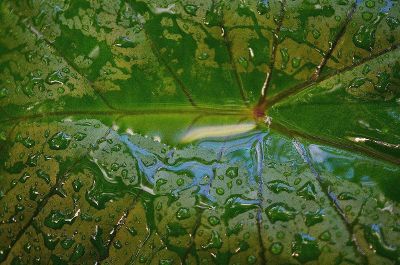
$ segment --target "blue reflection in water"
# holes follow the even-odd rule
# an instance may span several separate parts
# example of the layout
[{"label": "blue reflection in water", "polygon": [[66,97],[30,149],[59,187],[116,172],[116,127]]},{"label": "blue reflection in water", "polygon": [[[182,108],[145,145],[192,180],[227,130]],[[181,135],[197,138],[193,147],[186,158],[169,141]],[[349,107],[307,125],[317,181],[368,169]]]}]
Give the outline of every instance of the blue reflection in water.
[{"label": "blue reflection in water", "polygon": [[[250,185],[254,185],[257,177],[261,175],[264,156],[264,146],[263,142],[268,133],[266,132],[255,131],[238,136],[220,139],[209,139],[196,143],[196,150],[203,150],[212,151],[215,155],[216,159],[211,159],[208,161],[203,161],[196,158],[195,152],[192,157],[178,160],[171,164],[156,155],[133,143],[127,134],[120,136],[120,140],[127,146],[132,156],[137,160],[139,173],[142,178],[141,186],[147,186],[146,191],[154,195],[155,176],[159,171],[163,170],[180,174],[187,174],[192,179],[191,183],[179,188],[174,192],[179,192],[194,187],[198,187],[197,193],[213,203],[217,200],[210,195],[210,186],[215,177],[215,172],[217,168],[229,165],[237,165],[244,168],[247,176],[246,179]],[[246,199],[237,197],[235,200],[236,203],[248,201],[245,204],[258,204],[258,200],[251,200],[247,201]],[[148,166],[142,161],[144,157],[150,158],[156,161]],[[206,176],[208,179],[207,183],[203,183]]]},{"label": "blue reflection in water", "polygon": [[386,5],[380,9],[380,12],[383,13],[388,13],[393,6],[393,1],[391,0],[386,0]]},{"label": "blue reflection in water", "polygon": [[[172,192],[180,192],[195,187],[197,194],[205,198],[210,203],[216,202],[216,198],[210,195],[210,188],[216,176],[216,171],[225,167],[234,166],[240,168],[244,183],[249,186],[261,188],[260,177],[268,178],[268,169],[265,165],[274,164],[289,163],[296,167],[308,167],[293,146],[292,139],[275,132],[257,130],[240,135],[222,138],[205,139],[194,144],[191,150],[176,160],[167,157],[173,157],[175,152],[180,153],[172,148],[170,153],[161,157],[132,142],[127,134],[120,136],[120,140],[127,146],[132,156],[137,160],[139,174],[142,179],[140,188],[153,195],[157,194],[154,190],[156,174],[162,170],[180,175],[187,175],[190,179],[190,183],[186,183]],[[374,159],[335,148],[320,145],[304,143],[311,162],[320,175],[324,177],[335,176],[364,186],[379,185],[386,194],[394,193],[392,186],[388,184],[397,182],[396,177],[399,173],[399,168],[389,166]],[[198,157],[200,151],[214,155],[205,160]],[[143,157],[151,158],[155,162],[150,164],[142,162]],[[260,203],[255,200],[250,199],[250,204]],[[246,200],[249,198],[241,198]]]}]

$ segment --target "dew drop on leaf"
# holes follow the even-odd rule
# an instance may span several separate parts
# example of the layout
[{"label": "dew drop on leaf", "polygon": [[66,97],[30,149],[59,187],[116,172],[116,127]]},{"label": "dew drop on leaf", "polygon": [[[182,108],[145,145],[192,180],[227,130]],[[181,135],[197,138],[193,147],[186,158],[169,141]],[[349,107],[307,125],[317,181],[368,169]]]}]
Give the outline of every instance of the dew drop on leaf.
[{"label": "dew drop on leaf", "polygon": [[129,37],[125,36],[119,36],[114,43],[115,46],[123,48],[132,48],[136,46],[135,42],[132,41]]},{"label": "dew drop on leaf", "polygon": [[72,238],[68,238],[68,237],[66,238],[62,240],[61,240],[60,244],[62,247],[62,248],[66,250],[72,247],[72,246],[75,242],[76,241]]},{"label": "dew drop on leaf", "polygon": [[218,195],[223,195],[225,192],[223,188],[218,188],[217,187],[216,192]]},{"label": "dew drop on leaf", "polygon": [[267,14],[270,10],[269,3],[268,5],[268,0],[259,0],[257,3],[257,11],[259,15],[263,15]]},{"label": "dew drop on leaf", "polygon": [[303,233],[299,233],[297,234],[296,234],[293,242],[292,243],[292,256],[296,259],[302,263],[305,263],[310,261],[317,260],[321,253],[320,249],[319,248],[317,240],[313,237],[307,234]]},{"label": "dew drop on leaf", "polygon": [[269,249],[272,254],[277,255],[281,254],[283,250],[283,246],[282,243],[278,242],[275,242],[271,244],[270,249]]},{"label": "dew drop on leaf", "polygon": [[71,141],[71,136],[66,133],[61,131],[55,134],[50,138],[48,142],[50,149],[55,150],[65,150],[69,145]]},{"label": "dew drop on leaf", "polygon": [[271,222],[274,223],[278,221],[283,221],[285,222],[294,219],[296,215],[296,210],[285,203],[281,202],[277,202],[277,203],[272,204],[265,209],[266,213]]},{"label": "dew drop on leaf", "polygon": [[303,198],[309,200],[315,200],[316,198],[316,191],[315,186],[312,182],[308,181],[310,182],[305,183],[302,187],[298,189],[297,194],[298,195]]},{"label": "dew drop on leaf", "polygon": [[323,241],[330,241],[332,237],[330,232],[328,231],[324,231],[324,232],[320,234],[319,239]]},{"label": "dew drop on leaf", "polygon": [[256,256],[252,255],[250,255],[249,257],[248,255],[247,262],[250,264],[255,264],[257,260]]},{"label": "dew drop on leaf", "polygon": [[0,88],[0,99],[2,99],[6,97],[7,97],[8,93],[9,95],[9,91],[8,89],[3,87],[4,88]]},{"label": "dew drop on leaf", "polygon": [[213,226],[215,226],[219,224],[220,223],[220,219],[218,217],[214,216],[210,216],[208,219],[208,222]]},{"label": "dew drop on leaf", "polygon": [[189,4],[185,5],[184,8],[185,12],[189,14],[190,15],[195,16],[197,11],[199,7],[195,5]]},{"label": "dew drop on leaf", "polygon": [[364,231],[364,235],[367,240],[371,246],[375,249],[377,253],[392,260],[398,260],[400,256],[399,250],[398,247],[389,245],[385,240],[382,230],[382,228],[377,224],[371,224],[366,227]]},{"label": "dew drop on leaf", "polygon": [[294,191],[295,189],[291,186],[285,181],[279,180],[275,180],[268,182],[267,185],[268,188],[275,193],[286,192],[290,193]]},{"label": "dew drop on leaf", "polygon": [[191,216],[190,211],[189,209],[185,207],[181,207],[181,209],[180,207],[176,213],[176,218],[179,220],[183,220],[189,218]]},{"label": "dew drop on leaf", "polygon": [[76,244],[73,250],[73,251],[70,256],[69,260],[73,262],[75,262],[81,257],[85,254],[85,248],[82,244],[78,243],[79,244]]},{"label": "dew drop on leaf", "polygon": [[321,209],[314,212],[306,212],[305,215],[305,221],[306,225],[310,227],[311,226],[315,225],[315,224],[323,222],[324,211]]},{"label": "dew drop on leaf", "polygon": [[236,167],[229,167],[226,171],[226,176],[230,178],[234,178],[238,176],[238,168]]},{"label": "dew drop on leaf", "polygon": [[172,259],[161,259],[159,263],[159,265],[172,265],[174,260]]},{"label": "dew drop on leaf", "polygon": [[49,85],[56,84],[64,84],[68,81],[68,77],[62,72],[59,70],[49,73],[49,74],[46,79],[46,83],[51,84]]}]

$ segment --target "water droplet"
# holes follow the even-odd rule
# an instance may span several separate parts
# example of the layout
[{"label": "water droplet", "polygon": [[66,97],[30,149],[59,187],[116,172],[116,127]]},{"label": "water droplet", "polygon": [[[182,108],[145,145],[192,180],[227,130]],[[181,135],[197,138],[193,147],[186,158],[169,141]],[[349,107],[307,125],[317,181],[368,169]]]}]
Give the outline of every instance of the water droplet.
[{"label": "water droplet", "polygon": [[205,60],[209,58],[209,54],[206,52],[202,52],[198,57],[199,60]]},{"label": "water droplet", "polygon": [[19,203],[15,205],[15,212],[21,212],[25,209],[24,205],[23,205]]},{"label": "water droplet", "polygon": [[26,172],[19,178],[19,182],[24,183],[32,176],[28,173]]},{"label": "water droplet", "polygon": [[29,242],[28,242],[24,244],[23,248],[26,253],[30,253],[32,248],[32,244]]},{"label": "water droplet", "polygon": [[6,97],[8,97],[6,96],[10,93],[9,92],[7,88],[1,88],[0,91],[0,99],[2,99]]},{"label": "water droplet", "polygon": [[240,57],[239,59],[238,57],[238,62],[243,68],[247,69],[249,64],[248,65],[248,60],[246,58],[242,57]]},{"label": "water droplet", "polygon": [[145,263],[147,261],[147,257],[146,257],[143,255],[142,254],[139,258],[139,262],[141,263]]},{"label": "water droplet", "polygon": [[110,170],[111,169],[113,171],[118,171],[118,170],[120,167],[121,166],[117,163],[112,163],[111,166]]},{"label": "water droplet", "polygon": [[271,222],[274,223],[277,221],[288,221],[294,219],[296,215],[296,210],[293,208],[288,206],[286,203],[279,202],[277,203],[272,204],[265,209],[266,213]]},{"label": "water droplet", "polygon": [[298,68],[300,66],[301,58],[295,57],[293,58],[292,59],[292,67],[294,68]]},{"label": "water droplet", "polygon": [[312,182],[308,181],[297,191],[297,195],[298,195],[303,198],[309,200],[315,200],[316,198],[316,192],[314,184]]},{"label": "water droplet", "polygon": [[216,192],[218,195],[223,195],[225,191],[224,190],[223,188],[218,188],[217,187]]},{"label": "water droplet", "polygon": [[210,9],[206,11],[206,16],[205,14],[204,22],[207,26],[211,27],[215,26],[219,26],[223,24],[223,21],[222,4],[217,3],[215,2],[214,1]]},{"label": "water droplet", "polygon": [[300,184],[301,180],[301,178],[296,178],[294,182],[294,185],[296,185]]},{"label": "water droplet", "polygon": [[134,227],[131,227],[127,228],[128,231],[131,236],[135,236],[139,233],[137,231]]},{"label": "water droplet", "polygon": [[179,220],[183,220],[189,218],[191,216],[190,211],[189,209],[185,207],[181,207],[181,209],[180,207],[176,213],[176,218]]},{"label": "water droplet", "polygon": [[379,255],[386,257],[394,261],[398,261],[398,260],[400,256],[398,247],[390,245],[385,242],[385,239],[380,226],[377,224],[373,224],[366,226],[364,229],[364,235],[366,239],[369,243],[376,251]]},{"label": "water droplet", "polygon": [[75,242],[76,241],[72,238],[67,238],[63,239],[60,243],[60,244],[62,247],[62,248],[66,250],[72,247],[72,246]]},{"label": "water droplet", "polygon": [[114,43],[115,46],[123,48],[132,48],[136,46],[136,42],[135,44],[129,37],[125,36],[121,36],[117,38],[117,39]]},{"label": "water droplet", "polygon": [[270,249],[269,249],[272,254],[277,255],[281,254],[283,250],[283,246],[282,243],[278,242],[275,242],[271,244]]},{"label": "water droplet", "polygon": [[46,79],[46,83],[51,84],[49,85],[56,84],[65,84],[68,80],[68,78],[62,71],[58,70],[51,73],[49,73]]},{"label": "water droplet", "polygon": [[52,210],[50,214],[45,218],[44,224],[48,227],[55,229],[60,229],[65,223],[65,215],[59,211],[53,210]]},{"label": "water droplet", "polygon": [[364,21],[369,21],[373,18],[373,14],[371,12],[365,11],[362,13],[362,17]]},{"label": "water droplet", "polygon": [[372,51],[373,48],[375,43],[375,34],[377,27],[383,16],[379,15],[378,16],[378,17],[367,25],[361,25],[357,31],[353,36],[353,41],[354,45],[360,48],[364,49],[368,51]]},{"label": "water droplet", "polygon": [[166,181],[168,180],[166,180],[162,178],[161,178],[157,180],[156,183],[156,190],[159,191],[160,191],[161,187],[168,182]]},{"label": "water droplet", "polygon": [[223,243],[221,238],[218,232],[217,232],[213,230],[211,236],[206,244],[203,244],[202,247],[204,249],[216,248],[217,249],[221,248]]},{"label": "water droplet", "polygon": [[113,243],[114,248],[119,249],[123,248],[122,247],[122,243],[118,240],[115,240]]},{"label": "water droplet", "polygon": [[198,9],[198,6],[190,4],[188,4],[184,6],[184,8],[185,12],[189,14],[190,15],[195,16]]},{"label": "water droplet", "polygon": [[21,265],[25,264],[22,257],[20,256],[16,256],[12,259],[11,264],[14,265]]},{"label": "water droplet", "polygon": [[85,248],[82,244],[78,243],[74,248],[74,249],[71,255],[70,256],[70,261],[75,262],[81,257],[83,256],[85,252]]},{"label": "water droplet", "polygon": [[299,233],[295,235],[295,239],[292,243],[292,256],[296,259],[302,263],[305,263],[310,261],[317,260],[321,253],[317,242],[316,239],[307,234],[303,233]]},{"label": "water droplet", "polygon": [[287,64],[289,61],[289,57],[290,57],[288,53],[288,49],[286,48],[281,48],[280,51],[282,59],[282,62],[281,69],[285,69],[287,65]]},{"label": "water droplet", "polygon": [[313,36],[315,39],[319,39],[321,35],[320,31],[316,30],[318,29],[314,29],[311,31]]},{"label": "water droplet", "polygon": [[159,264],[160,265],[172,265],[173,263],[173,259],[160,259]]},{"label": "water droplet", "polygon": [[57,93],[61,95],[65,93],[65,88],[63,87],[58,87],[57,89]]},{"label": "water droplet", "polygon": [[55,150],[62,150],[66,149],[69,145],[71,141],[71,136],[63,132],[59,132],[55,134],[54,134],[48,142],[50,149]]},{"label": "water droplet", "polygon": [[44,170],[40,169],[36,171],[37,176],[42,179],[45,180],[45,181],[48,185],[50,182],[50,178],[49,174],[47,174]]},{"label": "water droplet", "polygon": [[41,155],[40,153],[37,153],[33,154],[29,154],[26,162],[26,165],[30,167],[34,167],[37,166],[39,158]]},{"label": "water droplet", "polygon": [[330,241],[331,239],[331,233],[328,231],[324,231],[324,232],[320,234],[319,239],[321,239],[323,241]]},{"label": "water droplet", "polygon": [[83,185],[79,179],[75,179],[72,183],[73,190],[76,192],[80,192],[79,191]]},{"label": "water droplet", "polygon": [[30,188],[29,195],[30,200],[35,201],[37,197],[39,194],[39,193],[36,186],[33,186]]},{"label": "water droplet", "polygon": [[184,185],[185,182],[183,178],[178,178],[176,182],[177,185],[180,186]]},{"label": "water droplet", "polygon": [[51,211],[47,217],[45,218],[44,223],[47,227],[54,229],[58,229],[62,228],[64,224],[72,224],[77,216],[78,215],[74,215],[70,217],[60,211],[56,210],[51,210]]},{"label": "water droplet", "polygon": [[82,221],[86,221],[90,222],[93,221],[93,216],[88,213],[84,212],[86,213],[82,213],[80,217]]},{"label": "water droplet", "polygon": [[367,64],[363,67],[362,74],[366,75],[367,74],[371,71],[371,68],[369,64]]},{"label": "water droplet", "polygon": [[226,176],[232,179],[238,176],[238,168],[236,167],[229,167],[226,171]]},{"label": "water droplet", "polygon": [[50,250],[54,250],[59,241],[59,238],[55,235],[48,233],[49,234],[42,233],[45,246]]},{"label": "water droplet", "polygon": [[80,141],[84,140],[87,136],[87,134],[80,132],[76,133],[73,137],[76,141]]},{"label": "water droplet", "polygon": [[210,216],[208,219],[208,222],[213,226],[220,224],[220,219],[218,217],[214,216]]},{"label": "water droplet", "polygon": [[291,186],[285,181],[278,180],[274,180],[269,182],[268,181],[267,186],[268,188],[275,193],[279,193],[284,191],[290,193],[294,191],[295,189]]},{"label": "water droplet", "polygon": [[400,24],[400,20],[398,18],[392,17],[391,18],[390,16],[386,18],[386,21],[391,30],[395,30]]},{"label": "water droplet", "polygon": [[365,6],[369,8],[373,8],[375,6],[375,2],[371,0],[369,0],[365,2]]},{"label": "water droplet", "polygon": [[279,239],[283,239],[285,236],[285,232],[281,231],[278,231],[277,234],[277,238]]},{"label": "water droplet", "polygon": [[389,86],[390,86],[391,81],[391,77],[389,73],[385,72],[379,72],[377,76],[378,80],[378,81],[375,85],[375,90],[381,93],[382,93],[387,91]]},{"label": "water droplet", "polygon": [[354,200],[356,199],[354,195],[352,193],[348,192],[344,192],[340,193],[337,197],[339,200]]},{"label": "water droplet", "polygon": [[254,264],[255,263],[257,259],[256,256],[252,255],[249,255],[247,259],[247,262],[250,264]]},{"label": "water droplet", "polygon": [[259,0],[257,3],[257,4],[256,8],[259,15],[264,15],[269,12],[270,8],[268,2],[268,0]]},{"label": "water droplet", "polygon": [[306,212],[305,215],[306,220],[305,221],[306,225],[309,227],[316,224],[321,222],[323,221],[324,211],[321,209],[314,212]]},{"label": "water droplet", "polygon": [[100,254],[100,257],[106,257],[107,253],[107,248],[102,236],[103,234],[103,229],[96,225],[96,229],[94,234],[90,236],[90,241]]}]

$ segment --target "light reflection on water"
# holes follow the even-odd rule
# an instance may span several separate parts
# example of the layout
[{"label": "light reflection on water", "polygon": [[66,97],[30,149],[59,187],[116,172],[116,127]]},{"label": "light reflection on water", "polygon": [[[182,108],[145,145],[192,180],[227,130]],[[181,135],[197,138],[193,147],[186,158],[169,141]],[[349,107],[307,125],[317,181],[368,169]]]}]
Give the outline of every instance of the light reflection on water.
[{"label": "light reflection on water", "polygon": [[[254,129],[247,132],[221,137],[205,138],[194,142],[179,149],[173,149],[163,158],[132,142],[128,135],[121,135],[120,139],[129,149],[131,154],[138,162],[138,169],[143,177],[142,188],[152,195],[156,194],[154,187],[156,183],[155,175],[161,171],[172,172],[176,174],[188,174],[192,181],[179,188],[179,190],[186,190],[194,187],[198,188],[197,193],[212,201],[216,201],[210,193],[210,185],[216,177],[216,170],[223,167],[227,164],[234,165],[243,169],[246,176],[246,183],[251,186],[257,186],[257,179],[263,174],[269,174],[265,166],[270,164],[291,163],[293,167],[304,167],[302,159],[293,146],[292,140],[273,131],[267,130]],[[392,185],[400,174],[398,167],[386,164],[364,156],[330,147],[303,142],[308,152],[311,162],[323,178],[336,177],[365,186],[371,186],[378,185],[393,198],[397,197],[393,192]],[[155,162],[150,165],[145,165],[142,161],[142,157],[151,157]],[[176,160],[175,158],[183,149],[192,153]],[[202,158],[198,154],[202,152],[213,154]]]}]

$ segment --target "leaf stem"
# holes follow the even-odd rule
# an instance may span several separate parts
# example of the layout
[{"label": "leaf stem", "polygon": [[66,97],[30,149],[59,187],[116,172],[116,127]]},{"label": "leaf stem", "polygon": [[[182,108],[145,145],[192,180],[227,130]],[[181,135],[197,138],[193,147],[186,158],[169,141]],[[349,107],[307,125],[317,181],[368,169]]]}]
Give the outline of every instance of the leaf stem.
[{"label": "leaf stem", "polygon": [[263,113],[266,108],[266,98],[268,90],[269,89],[272,77],[275,67],[276,54],[278,49],[279,43],[279,34],[281,30],[283,23],[284,18],[286,11],[286,0],[283,0],[279,3],[281,3],[280,15],[279,16],[276,29],[273,31],[273,35],[272,50],[270,63],[269,67],[269,71],[266,75],[266,77],[261,89],[261,93],[256,109],[262,113],[256,113],[256,115],[259,115]]}]

